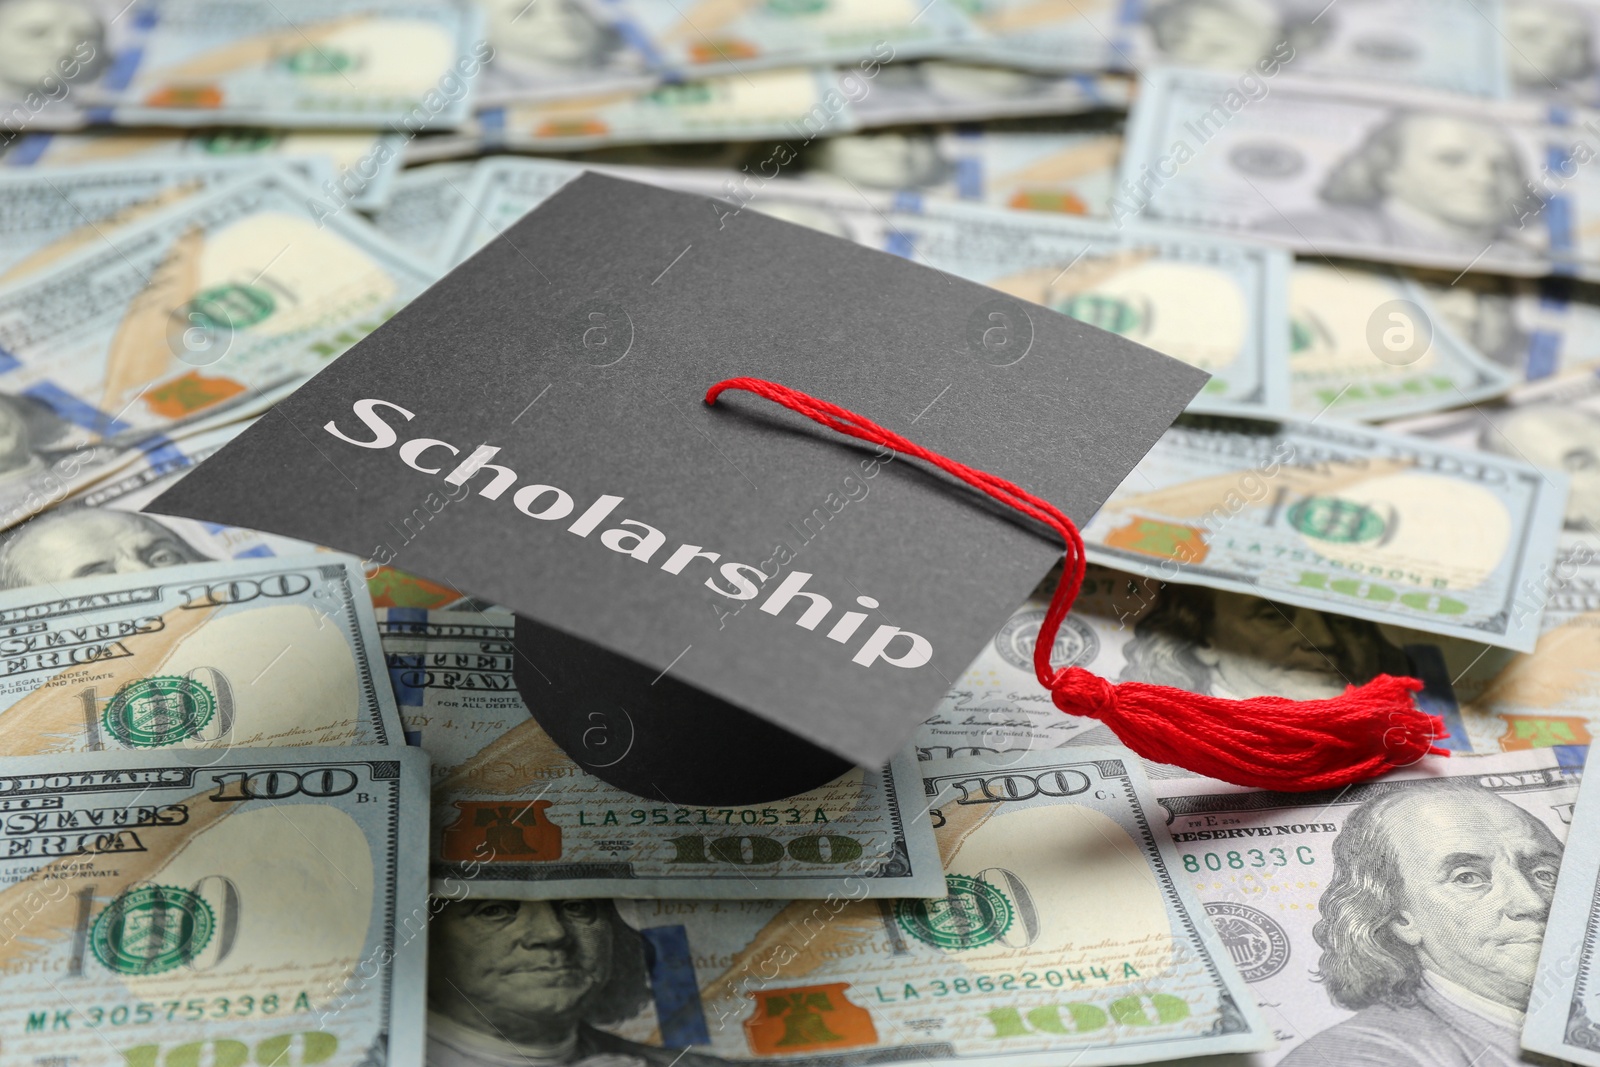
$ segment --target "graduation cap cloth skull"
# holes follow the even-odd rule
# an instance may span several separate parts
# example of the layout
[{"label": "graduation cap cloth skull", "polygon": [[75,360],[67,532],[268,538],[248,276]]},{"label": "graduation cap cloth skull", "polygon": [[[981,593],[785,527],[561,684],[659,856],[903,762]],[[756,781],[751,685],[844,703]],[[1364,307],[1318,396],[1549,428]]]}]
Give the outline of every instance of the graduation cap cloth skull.
[{"label": "graduation cap cloth skull", "polygon": [[624,790],[674,803],[747,804],[788,796],[898,751],[981,647],[1056,560],[1060,546],[991,499],[887,447],[839,437],[800,414],[733,392],[713,406],[700,402],[711,384],[737,376],[773,380],[837,402],[946,456],[1021,484],[1081,522],[1095,511],[1205,382],[1203,372],[1099,329],[916,263],[707,199],[586,173],[529,213],[152,504],[150,510],[282,533],[357,553],[510,607],[517,613],[515,680],[533,717],[585,769]]}]

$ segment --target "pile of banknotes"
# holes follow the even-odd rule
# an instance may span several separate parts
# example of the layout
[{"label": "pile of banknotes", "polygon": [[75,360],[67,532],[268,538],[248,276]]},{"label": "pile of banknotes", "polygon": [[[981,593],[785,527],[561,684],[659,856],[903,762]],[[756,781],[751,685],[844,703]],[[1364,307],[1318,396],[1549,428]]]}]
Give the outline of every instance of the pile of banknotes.
[{"label": "pile of banknotes", "polygon": [[[1256,1067],[1600,1065],[1600,784],[1583,793],[1582,770],[1600,710],[1600,0],[0,0],[0,1067],[477,1067],[945,1064],[1075,1067],[1191,1059]],[[1451,754],[1336,792],[1271,794],[1140,762],[1101,725],[1058,713],[1030,667],[1052,578],[1000,628],[899,757],[770,806],[706,808],[646,802],[592,777],[539,729],[512,680],[513,616],[435,581],[268,533],[144,514],[140,509],[442,276],[586,168],[710,197],[719,213],[761,212],[920,262],[1114,331],[1211,372],[1205,390],[1083,531],[1093,565],[1051,656],[1099,675],[1226,697],[1326,698],[1386,672],[1422,680],[1417,702],[1446,723]]]}]

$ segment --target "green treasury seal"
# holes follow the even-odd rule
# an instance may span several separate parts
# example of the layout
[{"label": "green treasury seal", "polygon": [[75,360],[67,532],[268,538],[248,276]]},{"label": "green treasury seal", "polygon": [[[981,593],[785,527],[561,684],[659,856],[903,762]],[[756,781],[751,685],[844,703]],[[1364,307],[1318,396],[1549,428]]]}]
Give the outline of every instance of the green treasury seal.
[{"label": "green treasury seal", "polygon": [[982,880],[962,875],[946,875],[947,893],[946,898],[929,900],[906,898],[895,902],[896,923],[908,934],[935,947],[946,949],[968,949],[990,944],[1004,937],[1014,920],[1014,909],[1004,893]]},{"label": "green treasury seal", "polygon": [[166,746],[196,735],[209,724],[216,711],[216,701],[210,690],[200,683],[180,676],[158,676],[132,682],[120,689],[108,703],[102,719],[106,732],[126,746],[140,748]]},{"label": "green treasury seal", "polygon": [[126,891],[111,902],[96,919],[88,937],[94,957],[111,971],[126,975],[154,975],[193,961],[210,941],[214,928],[213,910],[198,893],[182,888],[146,884]]}]

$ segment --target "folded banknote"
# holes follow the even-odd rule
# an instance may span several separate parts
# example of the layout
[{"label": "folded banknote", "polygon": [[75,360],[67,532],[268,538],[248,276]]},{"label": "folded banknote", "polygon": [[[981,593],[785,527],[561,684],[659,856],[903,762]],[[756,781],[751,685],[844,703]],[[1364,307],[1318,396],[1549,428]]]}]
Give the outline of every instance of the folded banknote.
[{"label": "folded banknote", "polygon": [[1274,80],[1189,70],[1156,71],[1133,111],[1113,214],[1262,236],[1314,256],[1349,256],[1386,262],[1535,276],[1554,272],[1587,276],[1600,270],[1600,249],[1592,217],[1600,202],[1593,169],[1581,165],[1600,148],[1600,120],[1588,112],[1509,103],[1472,102],[1446,94],[1400,94],[1361,84],[1300,79],[1281,73]]},{"label": "folded banknote", "polygon": [[8,428],[0,446],[0,527],[14,524],[175,436],[198,431],[261,411],[372,330],[432,282],[434,276],[352,211],[319,212],[315,191],[279,164],[186,196],[8,286],[0,286],[0,363],[7,377],[0,398],[0,421]]},{"label": "folded banknote", "polygon": [[139,0],[131,5],[109,2],[82,5],[92,20],[81,30],[106,62],[74,89],[96,119],[123,125],[213,126],[218,124],[415,131],[458,126],[470,113],[475,79],[492,50],[483,34],[483,17],[476,5],[396,0]]},{"label": "folded banknote", "polygon": [[1521,651],[1531,651],[1538,636],[1541,610],[1520,608],[1524,594],[1542,582],[1556,554],[1567,487],[1566,476],[1517,460],[1390,432],[1323,420],[1254,421],[1185,414],[1164,436],[1082,530],[1091,560],[1165,581],[1199,585]]}]

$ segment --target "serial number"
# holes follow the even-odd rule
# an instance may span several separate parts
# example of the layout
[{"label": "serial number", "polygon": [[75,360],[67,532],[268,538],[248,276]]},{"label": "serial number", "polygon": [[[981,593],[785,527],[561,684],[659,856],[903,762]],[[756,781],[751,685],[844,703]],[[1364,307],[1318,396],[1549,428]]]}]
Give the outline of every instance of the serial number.
[{"label": "serial number", "polygon": [[[1224,853],[1210,852],[1185,854],[1182,859],[1184,870],[1193,873],[1204,869],[1216,872],[1225,869],[1264,868],[1270,866],[1280,867],[1290,865],[1289,853],[1281,846],[1267,849],[1230,850]],[[1304,867],[1315,864],[1314,852],[1307,846],[1298,846],[1293,851],[1294,862]]]},{"label": "serial number", "polygon": [[643,825],[694,825],[717,826],[798,825],[827,823],[832,821],[822,807],[810,812],[796,808],[735,809],[663,808],[635,809],[625,812],[610,809],[597,813],[579,810],[579,826]]},{"label": "serial number", "polygon": [[925,996],[937,998],[955,995],[1067,987],[1087,984],[1095,980],[1118,981],[1140,977],[1140,973],[1132,963],[1126,961],[1119,967],[1102,968],[1094,965],[1086,969],[1060,968],[1038,972],[1026,971],[1015,974],[981,975],[974,978],[959,977],[949,980],[935,979],[922,983],[906,983],[899,988],[879,986],[875,987],[876,996],[881,1003],[893,1003],[919,999]]},{"label": "serial number", "polygon": [[273,993],[258,996],[247,994],[234,997],[197,998],[88,1007],[51,1011],[29,1012],[24,1032],[35,1033],[71,1030],[75,1024],[90,1029],[146,1025],[158,1022],[199,1021],[210,1019],[240,1019],[257,1015],[268,1016],[312,1011],[308,992],[302,991],[290,1001],[288,997]]}]

